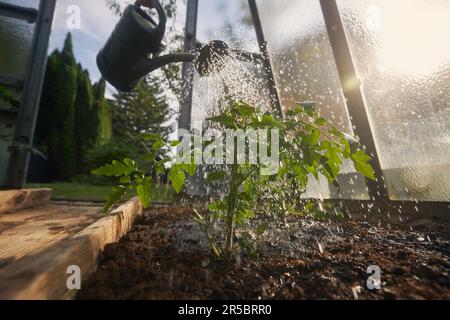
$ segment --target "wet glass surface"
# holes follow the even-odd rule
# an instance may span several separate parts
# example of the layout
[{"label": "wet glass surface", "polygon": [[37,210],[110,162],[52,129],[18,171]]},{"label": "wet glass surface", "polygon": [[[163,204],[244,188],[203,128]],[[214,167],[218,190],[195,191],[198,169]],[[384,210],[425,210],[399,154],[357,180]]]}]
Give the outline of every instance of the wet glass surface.
[{"label": "wet glass surface", "polygon": [[445,0],[424,1],[420,0],[338,0],[357,69],[362,80],[373,132],[391,199],[396,200],[413,200],[446,201],[450,200],[450,43],[447,38],[450,31],[450,2]]},{"label": "wet glass surface", "polygon": [[[307,101],[318,101],[320,114],[341,130],[352,135],[353,130],[342,93],[338,74],[320,6],[318,1],[303,0],[297,1],[283,0],[277,1],[261,0],[257,3],[265,35],[277,85],[284,109],[289,109],[295,106],[296,102]],[[369,199],[364,179],[356,173],[351,163],[346,162],[339,180],[341,187],[340,193],[336,190],[322,177],[317,184],[313,177],[306,197],[360,199]]]}]

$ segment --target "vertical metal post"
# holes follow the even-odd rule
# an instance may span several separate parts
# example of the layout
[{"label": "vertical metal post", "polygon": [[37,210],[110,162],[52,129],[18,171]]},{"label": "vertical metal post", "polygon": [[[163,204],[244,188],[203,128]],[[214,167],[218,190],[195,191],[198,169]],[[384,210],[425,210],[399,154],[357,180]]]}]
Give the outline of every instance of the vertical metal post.
[{"label": "vertical metal post", "polygon": [[354,129],[355,134],[359,137],[361,143],[372,157],[372,165],[374,169],[377,181],[367,180],[370,198],[378,202],[385,202],[389,201],[389,196],[384,181],[380,162],[370,125],[369,119],[361,86],[352,57],[350,48],[338,7],[335,0],[320,0],[322,10],[329,38],[337,67],[344,96],[347,102],[347,107]]},{"label": "vertical metal post", "polygon": [[[192,63],[184,63],[182,70],[182,77],[184,85],[188,91],[184,98],[180,107],[180,114],[178,122],[179,129],[183,129],[190,130],[191,125],[192,103],[194,72],[194,70]],[[184,52],[190,52],[196,49],[197,20],[198,14],[198,0],[187,0],[186,24],[185,29]]]},{"label": "vertical metal post", "polygon": [[255,0],[248,0],[250,12],[251,12],[252,19],[261,53],[263,62],[263,67],[265,71],[268,82],[269,87],[269,91],[273,102],[279,113],[281,117],[284,117],[284,113],[274,77],[273,70],[270,58],[267,47],[267,42],[265,38],[256,2]]},{"label": "vertical metal post", "polygon": [[44,77],[47,58],[47,52],[56,4],[56,0],[41,0],[34,30],[31,56],[28,63],[22,96],[21,105],[17,116],[16,129],[13,144],[10,149],[11,154],[10,161],[10,177],[9,185],[13,188],[22,188],[26,181],[29,161],[38,114],[40,100]]}]

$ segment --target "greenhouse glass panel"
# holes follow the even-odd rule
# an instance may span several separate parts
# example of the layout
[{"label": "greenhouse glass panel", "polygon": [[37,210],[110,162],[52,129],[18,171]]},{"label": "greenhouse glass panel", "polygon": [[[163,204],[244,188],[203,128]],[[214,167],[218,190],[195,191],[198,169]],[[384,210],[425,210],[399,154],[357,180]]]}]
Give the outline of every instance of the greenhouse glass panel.
[{"label": "greenhouse glass panel", "polygon": [[409,200],[448,201],[450,197],[450,44],[447,37],[450,29],[450,3],[445,0],[424,1],[420,0],[338,0],[339,4],[357,68],[363,83],[367,107],[386,183],[392,200]]},{"label": "greenhouse glass panel", "polygon": [[[0,75],[5,76],[23,76],[26,68],[31,48],[33,37],[33,33],[35,24],[25,21],[4,16],[0,16],[0,56],[2,57],[0,60]],[[0,0],[0,2],[28,8],[38,9],[39,5],[39,0]]]},{"label": "greenhouse glass panel", "polygon": [[[194,76],[192,103],[191,128],[199,132],[205,132],[208,128],[205,118],[218,114],[227,108],[229,101],[243,100],[264,110],[270,110],[274,109],[263,65],[260,60],[245,61],[239,58],[239,53],[226,58],[225,69],[220,72],[204,77],[200,77],[196,70]],[[213,40],[221,40],[227,43],[232,50],[250,53],[259,53],[259,48],[247,0],[232,1],[219,0],[215,1],[199,1],[197,32],[197,39],[203,44]],[[206,167],[200,167],[196,176],[188,186],[188,192],[195,195],[216,194],[223,189],[217,187],[207,188],[204,180],[204,172],[210,170]]]},{"label": "greenhouse glass panel", "polygon": [[[337,127],[348,134],[353,135],[353,130],[341,89],[338,74],[319,2],[307,0],[295,1],[283,0],[279,1],[259,0],[257,3],[265,35],[279,93],[285,110],[292,108],[296,102],[312,100],[318,102],[321,114]],[[319,183],[314,183],[306,195],[310,197],[357,199],[368,199],[368,193],[364,178],[358,174],[349,162],[344,162],[344,173],[339,177],[340,191],[329,185],[325,178],[321,179]]]},{"label": "greenhouse glass panel", "polygon": [[8,17],[0,16],[0,56],[2,57],[0,60],[0,74],[3,76],[23,77],[24,75],[31,49],[34,28],[34,24],[31,24],[25,21],[15,19]]},{"label": "greenhouse glass panel", "polygon": [[231,1],[225,0],[205,1],[199,0],[197,32],[197,37],[200,42],[204,43],[216,39],[225,41],[232,48],[255,52],[259,51],[258,45],[247,0],[237,0]]},{"label": "greenhouse glass panel", "polygon": [[38,9],[39,7],[40,0],[1,0],[0,2],[17,5],[17,6],[21,6],[27,8],[29,8]]},{"label": "greenhouse glass panel", "polygon": [[[31,51],[34,28],[35,24],[20,20],[0,15],[0,76],[9,77],[24,77]],[[0,99],[0,168],[2,169],[0,173],[0,186],[7,185],[7,169],[9,165],[9,158],[10,154],[8,149],[11,143],[14,134],[16,119],[16,107]],[[36,9],[39,7],[39,0],[2,0],[1,2]],[[18,101],[20,101],[21,95],[21,91],[14,89],[8,89],[10,94]]]}]

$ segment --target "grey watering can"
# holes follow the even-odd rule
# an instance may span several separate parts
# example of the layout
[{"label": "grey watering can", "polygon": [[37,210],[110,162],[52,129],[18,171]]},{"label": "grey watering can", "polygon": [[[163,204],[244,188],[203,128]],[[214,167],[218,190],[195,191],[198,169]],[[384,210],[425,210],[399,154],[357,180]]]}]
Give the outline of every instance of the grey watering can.
[{"label": "grey watering can", "polygon": [[117,89],[121,91],[131,91],[143,77],[155,70],[169,63],[180,62],[193,62],[201,76],[206,76],[213,70],[219,68],[218,64],[214,62],[212,57],[227,55],[229,51],[227,44],[222,41],[216,40],[200,47],[197,53],[176,53],[159,56],[162,50],[162,42],[166,28],[166,14],[158,0],[152,0],[159,17],[158,23],[149,15],[137,5],[129,5],[106,43],[97,56],[97,64],[104,78]]}]

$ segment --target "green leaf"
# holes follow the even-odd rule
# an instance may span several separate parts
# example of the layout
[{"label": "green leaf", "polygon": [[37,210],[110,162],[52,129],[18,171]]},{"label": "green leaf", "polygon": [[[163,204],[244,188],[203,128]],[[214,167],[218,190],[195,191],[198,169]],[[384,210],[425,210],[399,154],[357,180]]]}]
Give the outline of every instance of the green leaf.
[{"label": "green leaf", "polygon": [[235,118],[231,116],[226,114],[224,114],[217,116],[208,118],[205,120],[210,121],[215,123],[219,123],[222,125],[227,128],[236,128],[235,119]]},{"label": "green leaf", "polygon": [[300,106],[298,106],[293,109],[287,111],[286,115],[289,116],[295,116],[303,113],[306,111]]},{"label": "green leaf", "polygon": [[123,186],[112,187],[112,192],[105,197],[106,203],[103,209],[105,213],[110,211],[112,207],[120,201],[121,201],[124,196],[128,191],[128,188],[127,188]]},{"label": "green leaf", "polygon": [[162,140],[162,138],[159,134],[151,133],[145,133],[147,134],[143,134],[142,136],[145,141],[155,141]]},{"label": "green leaf", "polygon": [[170,169],[169,174],[169,179],[171,182],[174,189],[177,193],[181,192],[185,184],[186,176],[183,170],[177,164]]},{"label": "green leaf", "polygon": [[327,123],[326,119],[325,119],[321,117],[319,119],[318,117],[315,121],[315,124],[318,126],[322,126],[326,124]]},{"label": "green leaf", "polygon": [[248,203],[249,203],[253,200],[252,199],[251,195],[247,192],[243,192],[239,194],[239,197],[242,201],[243,200]]},{"label": "green leaf", "polygon": [[226,172],[222,171],[217,171],[219,172],[213,172],[208,174],[208,179],[207,177],[208,182],[211,182],[216,181],[222,179],[226,176]]},{"label": "green leaf", "polygon": [[160,150],[165,144],[166,143],[162,140],[159,140],[155,142],[152,146],[152,150],[155,151],[155,152]]},{"label": "green leaf", "polygon": [[330,131],[330,133],[336,136],[341,138],[345,138],[345,137],[344,133],[343,133],[335,127],[332,127]]},{"label": "green leaf", "polygon": [[343,154],[344,158],[349,158],[351,155],[351,149],[350,144],[348,140],[342,137],[340,141],[343,147]]},{"label": "green leaf", "polygon": [[131,183],[131,179],[130,176],[122,176],[119,180],[119,182],[123,184],[127,184]]},{"label": "green leaf", "polygon": [[154,153],[149,153],[144,156],[144,160],[148,162],[154,162],[156,159],[156,154]]},{"label": "green leaf", "polygon": [[283,122],[270,115],[264,115],[259,122],[258,125],[260,127],[275,128],[283,130],[287,128],[286,127]]},{"label": "green leaf", "polygon": [[248,209],[244,209],[238,211],[235,216],[235,222],[240,225],[244,224],[244,223],[250,219],[255,218],[255,214],[252,210]]},{"label": "green leaf", "polygon": [[316,167],[315,166],[311,166],[307,165],[306,168],[309,173],[313,174],[313,175],[318,182],[319,180],[319,175]]},{"label": "green leaf", "polygon": [[298,102],[299,105],[304,108],[305,112],[309,115],[312,116],[315,114],[316,110],[316,108],[317,102],[311,101],[306,101],[302,102]]},{"label": "green leaf", "polygon": [[196,164],[181,164],[181,168],[187,173],[191,176],[194,176],[196,174],[197,166]]},{"label": "green leaf", "polygon": [[171,147],[175,147],[181,144],[181,141],[172,141],[170,145]]},{"label": "green leaf", "polygon": [[299,185],[302,188],[306,187],[306,186],[308,182],[308,173],[306,169],[299,163],[295,163],[292,167],[293,172],[294,170],[295,175],[295,179],[296,181]]},{"label": "green leaf", "polygon": [[139,198],[142,204],[143,208],[148,208],[151,202],[152,196],[152,187],[153,183],[151,178],[150,177],[146,177],[143,182],[143,184],[137,186],[136,190]]},{"label": "green leaf", "polygon": [[94,175],[107,176],[111,177],[113,176],[118,177],[126,175],[129,175],[137,169],[135,166],[130,163],[128,165],[118,161],[116,160],[111,163],[113,164],[108,164],[95,170],[92,172]]},{"label": "green leaf", "polygon": [[252,107],[245,103],[241,103],[243,102],[239,103],[238,103],[236,107],[234,108],[241,116],[246,117],[250,116],[256,113],[257,112],[256,108]]},{"label": "green leaf", "polygon": [[372,180],[376,179],[375,175],[374,170],[370,163],[371,159],[371,157],[361,150],[359,150],[353,154],[352,153],[351,158],[355,166],[355,169],[366,177]]},{"label": "green leaf", "polygon": [[341,165],[342,165],[342,161],[340,157],[341,149],[330,142],[328,141],[324,141],[322,145],[325,150],[326,165],[325,168],[330,174],[331,178],[332,182],[336,179],[340,171]]},{"label": "green leaf", "polygon": [[123,161],[123,163],[127,166],[131,168],[136,168],[136,162],[134,160],[127,158],[126,157]]},{"label": "green leaf", "polygon": [[227,205],[225,201],[221,200],[218,200],[208,205],[208,209],[214,211],[225,211],[227,209]]},{"label": "green leaf", "polygon": [[304,146],[311,147],[316,146],[321,136],[321,134],[318,130],[314,130],[308,135],[303,135],[302,143]]},{"label": "green leaf", "polygon": [[10,90],[6,89],[6,87],[2,85],[0,85],[0,99],[1,99],[8,103],[15,108],[19,108],[20,106],[20,101],[14,98],[12,93]]}]

